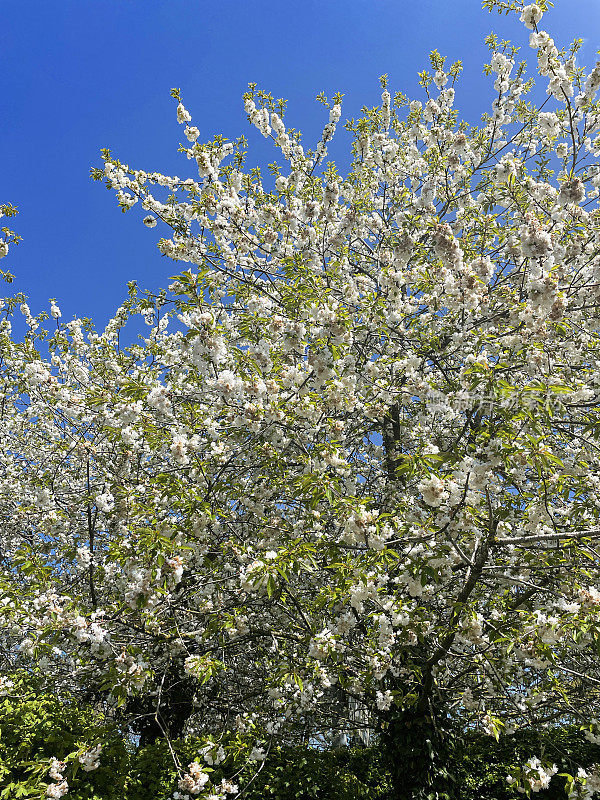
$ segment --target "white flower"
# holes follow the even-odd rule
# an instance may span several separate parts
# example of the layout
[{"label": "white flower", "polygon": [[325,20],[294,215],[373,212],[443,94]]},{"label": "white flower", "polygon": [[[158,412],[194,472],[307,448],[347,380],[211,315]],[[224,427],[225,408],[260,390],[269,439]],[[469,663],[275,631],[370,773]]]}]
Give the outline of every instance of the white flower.
[{"label": "white flower", "polygon": [[222,370],[216,382],[215,387],[223,396],[229,396],[237,392],[241,385],[240,378],[231,370]]},{"label": "white flower", "polygon": [[185,108],[181,102],[177,105],[177,119],[180,124],[186,123],[191,121],[191,116]]},{"label": "white flower", "polygon": [[220,764],[225,760],[226,756],[225,749],[221,746],[208,745],[202,749],[202,753],[205,761],[211,766]]},{"label": "white flower", "polygon": [[551,112],[541,112],[538,116],[538,123],[542,132],[546,137],[551,138],[557,136],[560,132],[560,121],[557,115]]},{"label": "white flower", "polygon": [[50,373],[45,365],[40,361],[33,361],[25,366],[23,372],[28,383],[32,386],[37,386],[41,384],[49,382],[51,378]]},{"label": "white flower", "polygon": [[334,124],[338,122],[341,117],[341,105],[337,104],[331,108],[329,115],[329,121]]},{"label": "white flower", "polygon": [[172,576],[175,583],[176,584],[180,582],[183,574],[184,568],[184,564],[183,560],[181,556],[174,556],[165,560],[166,565],[171,568],[172,572]]},{"label": "white flower", "polygon": [[115,502],[113,495],[109,491],[101,494],[96,497],[96,505],[99,510],[105,513],[108,513],[113,510]]},{"label": "white flower", "polygon": [[485,256],[476,259],[471,263],[470,267],[473,273],[483,280],[486,283],[490,283],[489,282],[493,276],[495,267],[493,263],[489,257]]},{"label": "white flower", "polygon": [[154,388],[148,393],[147,402],[151,407],[163,413],[168,413],[171,409],[171,404],[165,387],[159,386]]},{"label": "white flower", "polygon": [[92,559],[92,555],[88,547],[79,547],[76,551],[76,560],[78,565],[82,568],[87,568],[90,566]]},{"label": "white flower", "polygon": [[588,606],[596,606],[600,605],[600,592],[596,588],[592,586],[588,586],[587,590],[583,588],[579,589],[579,597],[583,605]]},{"label": "white flower", "polygon": [[172,443],[170,447],[171,454],[178,463],[182,465],[189,463],[189,459],[187,455],[187,450],[188,442],[186,437],[181,434],[174,434]]},{"label": "white flower", "polygon": [[543,13],[540,7],[536,4],[531,4],[524,7],[519,20],[524,23],[526,27],[531,30],[541,20]]},{"label": "white flower", "polygon": [[46,790],[46,796],[55,800],[57,800],[67,794],[68,790],[68,784],[62,774],[66,766],[65,762],[60,761],[56,758],[52,758],[50,763],[49,774],[52,779],[56,782],[48,786]]},{"label": "white flower", "polygon": [[99,759],[102,749],[102,744],[97,744],[96,746],[80,755],[78,760],[82,765],[83,770],[87,772],[95,770],[100,766]]},{"label": "white flower", "polygon": [[418,491],[422,494],[424,502],[429,506],[436,507],[440,505],[444,499],[445,489],[445,484],[441,479],[434,475],[421,481],[417,486]]},{"label": "white flower", "polygon": [[559,205],[564,206],[570,203],[579,204],[585,199],[585,186],[579,178],[572,178],[562,184],[558,199]]},{"label": "white flower", "polygon": [[559,770],[555,763],[549,768],[545,768],[537,757],[533,757],[525,764],[526,776],[526,780],[533,792],[538,792],[542,789],[548,788],[552,777]]},{"label": "white flower", "polygon": [[435,72],[434,81],[438,89],[442,89],[446,84],[448,80],[448,76],[443,70],[439,70]]},{"label": "white flower", "polygon": [[197,762],[191,762],[188,767],[188,773],[181,778],[178,783],[179,788],[193,795],[199,795],[205,784],[208,782],[209,778],[208,774],[202,771],[201,765]]},{"label": "white flower", "polygon": [[191,127],[186,125],[184,132],[185,132],[186,137],[190,142],[194,142],[199,138],[200,132],[197,127]]},{"label": "white flower", "polygon": [[46,792],[46,796],[54,800],[58,800],[64,796],[68,793],[68,784],[66,780],[64,780],[59,783],[51,784],[47,787]]},{"label": "white flower", "polygon": [[539,223],[536,219],[532,219],[528,224],[521,229],[521,239],[523,255],[530,257],[542,259],[545,258],[552,252],[553,246],[551,235],[548,231],[542,229]]},{"label": "white flower", "polygon": [[383,693],[380,691],[376,691],[376,700],[377,708],[382,711],[388,710],[391,706],[393,702],[393,696],[392,691],[388,690]]},{"label": "white flower", "polygon": [[493,71],[499,74],[504,74],[508,75],[512,71],[513,65],[512,61],[506,57],[503,53],[497,52],[493,54],[491,61],[491,66]]},{"label": "white flower", "polygon": [[589,75],[586,81],[585,86],[585,95],[591,99],[596,93],[600,87],[600,61],[595,66],[593,70]]},{"label": "white flower", "polygon": [[143,220],[144,225],[149,228],[153,228],[157,225],[157,221],[155,217],[151,215],[147,215]]}]

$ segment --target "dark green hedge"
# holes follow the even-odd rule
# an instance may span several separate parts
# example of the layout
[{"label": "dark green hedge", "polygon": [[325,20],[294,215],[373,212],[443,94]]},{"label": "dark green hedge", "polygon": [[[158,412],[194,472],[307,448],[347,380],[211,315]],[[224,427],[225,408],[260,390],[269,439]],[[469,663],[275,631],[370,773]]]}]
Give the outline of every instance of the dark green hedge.
[{"label": "dark green hedge", "polygon": [[[6,696],[0,696],[0,799],[5,800],[26,800],[43,797],[43,783],[47,774],[47,760],[53,757],[61,759],[100,740],[106,741],[97,770],[69,775],[69,800],[169,800],[178,779],[169,747],[163,740],[138,749],[113,726],[109,725],[92,709],[42,689],[40,678],[25,674],[12,677],[16,684]],[[218,783],[221,777],[233,778],[245,791],[244,800],[392,800],[398,800],[378,748],[326,750],[295,747],[273,749],[261,769],[242,767],[243,761],[231,756],[216,768],[212,776]],[[580,731],[573,729],[557,729],[540,736],[534,731],[524,730],[496,741],[492,737],[469,733],[455,744],[449,768],[461,800],[506,800],[523,796],[507,784],[506,777],[510,770],[533,755],[544,757],[558,765],[559,770],[576,774],[578,767],[587,767],[600,760],[600,747],[587,742]],[[196,738],[172,743],[183,767],[198,756],[202,742]],[[565,797],[564,779],[557,775],[552,780],[550,788],[538,796],[552,800]]]},{"label": "dark green hedge", "polygon": [[[392,792],[391,777],[383,766],[381,754],[376,747],[360,749],[346,749],[323,751],[305,748],[280,748],[272,750],[265,764],[246,789],[244,800],[397,800],[399,796]],[[511,768],[522,764],[534,754],[557,764],[560,770],[576,774],[578,767],[588,767],[600,760],[600,746],[589,744],[578,729],[558,729],[549,733],[542,739],[533,731],[525,730],[496,742],[492,737],[475,734],[467,735],[454,749],[449,769],[456,783],[456,796],[464,800],[513,800],[524,796],[507,784],[506,778]],[[137,752],[132,759],[126,800],[145,800],[149,796],[158,800],[167,800],[175,776],[170,755],[164,742],[158,742]],[[535,796],[549,800],[566,800],[565,780],[555,774],[548,789]],[[185,765],[194,757],[194,743],[177,743],[176,748]],[[247,771],[235,779],[242,788],[251,774]],[[232,765],[225,764],[225,774],[232,775]]]},{"label": "dark green hedge", "polygon": [[[263,766],[257,771],[259,765],[244,769],[236,775],[236,765],[229,759],[210,776],[218,782],[222,776],[232,777],[241,788],[245,787],[244,800],[382,800],[389,796],[389,776],[380,769],[377,754],[367,750],[345,750],[326,752],[305,748],[279,748],[272,750]],[[132,755],[124,800],[169,800],[176,779],[176,774],[168,747],[162,740],[140,750]],[[189,741],[172,743],[184,767],[194,758],[198,751],[197,742]]]},{"label": "dark green hedge", "polygon": [[[460,797],[470,800],[505,800],[524,796],[506,784],[506,777],[511,767],[521,765],[529,758],[534,755],[556,764],[561,772],[576,774],[579,766],[585,768],[600,760],[600,747],[588,742],[580,731],[573,727],[544,731],[544,735],[532,730],[522,730],[512,735],[503,737],[497,742],[490,737],[477,734],[468,735],[455,747],[450,770],[454,776],[461,791]],[[566,799],[565,780],[558,774],[552,778],[549,789],[539,793],[539,797],[548,800],[562,800]]]},{"label": "dark green hedge", "polygon": [[280,748],[271,752],[263,768],[248,787],[246,797],[251,800],[386,800],[390,791],[390,777],[381,765],[378,752],[374,749],[342,749],[334,751],[321,751],[305,748]]}]

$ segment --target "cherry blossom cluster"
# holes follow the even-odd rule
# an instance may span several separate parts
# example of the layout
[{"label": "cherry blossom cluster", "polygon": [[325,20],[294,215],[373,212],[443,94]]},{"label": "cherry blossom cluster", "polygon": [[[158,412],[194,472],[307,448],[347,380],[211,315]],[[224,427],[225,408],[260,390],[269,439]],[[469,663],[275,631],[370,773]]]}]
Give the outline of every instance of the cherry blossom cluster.
[{"label": "cherry blossom cluster", "polygon": [[53,800],[61,798],[68,793],[68,783],[64,778],[63,773],[66,767],[66,763],[54,758],[51,761],[49,771],[49,775],[53,782],[54,783],[49,784],[46,790],[46,797],[51,798]]}]

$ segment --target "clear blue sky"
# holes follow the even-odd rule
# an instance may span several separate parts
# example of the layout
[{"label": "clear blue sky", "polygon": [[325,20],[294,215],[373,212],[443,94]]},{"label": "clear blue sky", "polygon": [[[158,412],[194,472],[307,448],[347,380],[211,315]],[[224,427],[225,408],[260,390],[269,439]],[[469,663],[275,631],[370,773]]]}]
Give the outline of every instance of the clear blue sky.
[{"label": "clear blue sky", "polygon": [[[456,100],[463,117],[474,123],[490,105],[491,84],[481,73],[487,51],[482,40],[491,30],[524,46],[521,55],[534,62],[523,27],[515,20],[482,11],[477,0],[210,0],[0,0],[0,72],[2,84],[0,126],[0,201],[16,204],[21,212],[14,225],[25,239],[0,265],[16,273],[15,290],[28,294],[33,312],[48,308],[48,297],[57,297],[66,321],[74,316],[89,316],[101,327],[124,297],[126,281],[134,279],[147,289],[165,286],[178,267],[159,256],[155,246],[162,229],[144,229],[138,206],[123,216],[110,192],[89,177],[90,167],[101,164],[99,150],[105,146],[129,166],[193,178],[192,164],[176,152],[183,135],[168,90],[178,86],[204,141],[221,132],[232,139],[245,132],[250,140],[249,164],[265,165],[275,154],[246,121],[241,96],[250,80],[277,96],[289,99],[287,124],[304,131],[304,144],[314,143],[326,119],[323,107],[313,101],[318,91],[345,93],[344,117],[356,116],[362,105],[376,105],[380,94],[378,76],[389,72],[392,90],[421,98],[416,72],[427,67],[427,53],[436,48],[452,61],[461,58],[465,68]],[[557,0],[556,8],[545,16],[544,25],[560,45],[582,36],[586,40],[579,62],[591,66],[600,47],[600,0]],[[331,153],[343,151],[342,141]]]}]

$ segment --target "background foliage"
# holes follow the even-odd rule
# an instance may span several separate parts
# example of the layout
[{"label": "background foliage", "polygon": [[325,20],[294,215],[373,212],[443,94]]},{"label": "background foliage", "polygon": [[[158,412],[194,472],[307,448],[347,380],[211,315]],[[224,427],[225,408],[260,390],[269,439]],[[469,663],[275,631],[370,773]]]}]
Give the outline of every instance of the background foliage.
[{"label": "background foliage", "polygon": [[[0,797],[4,800],[39,798],[45,793],[47,766],[52,755],[62,759],[93,746],[100,739],[106,742],[98,769],[87,773],[79,769],[69,773],[69,798],[76,800],[163,800],[170,799],[178,776],[169,745],[163,738],[139,748],[92,707],[54,693],[45,688],[42,675],[19,674],[11,677],[14,685],[0,700]],[[230,755],[210,776],[217,781],[223,776],[237,780],[246,800],[392,800],[392,782],[378,747],[325,750],[308,747],[278,747],[272,749],[265,764],[259,770],[248,768],[241,741],[236,764],[235,748],[229,748]],[[506,800],[522,796],[505,782],[508,772],[535,752],[573,774],[600,760],[600,747],[585,740],[576,728],[557,728],[543,733],[525,729],[496,741],[492,737],[474,733],[455,739],[449,769],[460,788],[460,796],[466,800]],[[187,738],[171,743],[182,766],[197,757],[206,739]],[[566,797],[565,780],[557,775],[541,796],[552,800]]]}]

